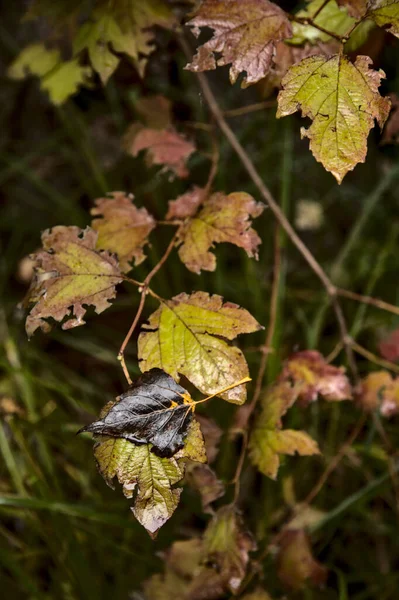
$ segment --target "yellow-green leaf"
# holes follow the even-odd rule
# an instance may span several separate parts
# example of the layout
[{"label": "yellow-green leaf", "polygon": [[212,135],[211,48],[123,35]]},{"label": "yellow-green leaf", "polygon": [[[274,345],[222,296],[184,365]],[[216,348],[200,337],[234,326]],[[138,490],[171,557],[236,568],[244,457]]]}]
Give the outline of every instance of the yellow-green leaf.
[{"label": "yellow-green leaf", "polygon": [[371,59],[365,56],[358,56],[354,64],[345,56],[338,54],[328,58],[320,55],[307,58],[290,68],[282,82],[282,89],[279,94],[277,117],[287,116],[301,109],[303,117],[309,117],[313,122],[309,129],[301,129],[302,136],[310,138],[310,148],[316,159],[341,182],[346,173],[354,168],[357,163],[365,161],[367,150],[367,138],[375,118],[382,128],[390,111],[390,102],[388,98],[382,98],[378,92],[381,80],[385,76],[384,72],[370,69]]},{"label": "yellow-green leaf", "polygon": [[251,219],[260,215],[264,208],[263,204],[255,202],[252,196],[244,192],[238,192],[227,195],[218,192],[213,194],[204,201],[203,206],[199,213],[185,224],[179,233],[178,242],[182,244],[179,250],[179,257],[189,270],[198,274],[203,270],[214,271],[216,267],[216,256],[208,250],[214,247],[214,243],[228,242],[242,248],[247,252],[248,256],[257,258],[257,250],[261,241],[255,230],[251,228]]},{"label": "yellow-green leaf", "polygon": [[309,435],[302,431],[297,431],[288,429],[282,430],[281,418],[295,401],[297,397],[298,390],[285,381],[273,386],[263,398],[261,411],[255,423],[249,442],[249,453],[251,460],[261,473],[274,479],[276,478],[280,462],[280,455],[292,455],[296,453],[303,455],[319,454],[319,449],[317,444]]},{"label": "yellow-green leaf", "polygon": [[96,245],[97,249],[107,250],[118,255],[121,271],[128,272],[132,267],[130,263],[134,258],[135,265],[140,264],[145,258],[143,247],[148,241],[149,235],[156,225],[155,221],[145,208],[137,208],[133,203],[133,196],[120,192],[112,192],[109,198],[101,198],[96,200],[96,206],[91,210],[91,214],[101,218],[97,218],[92,221],[92,228],[99,234]]},{"label": "yellow-green leaf", "polygon": [[367,15],[372,18],[377,25],[388,31],[397,37],[399,37],[399,4],[398,0],[371,0],[369,3],[369,9]]},{"label": "yellow-green leaf", "polygon": [[57,49],[47,49],[43,44],[34,44],[24,48],[8,69],[8,76],[14,79],[22,79],[28,75],[37,75],[40,79],[40,84],[42,89],[48,92],[50,99],[54,104],[59,105],[66,101],[70,96],[77,92],[79,86],[87,82],[90,71],[88,68],[80,65],[77,59],[75,59],[63,62]]},{"label": "yellow-green leaf", "polygon": [[115,287],[122,279],[117,260],[108,252],[96,250],[97,233],[89,228],[82,230],[77,227],[58,226],[46,231],[42,234],[43,249],[34,255],[37,267],[37,274],[29,294],[29,301],[35,303],[26,320],[26,331],[30,337],[39,326],[45,331],[50,330],[50,324],[45,319],[51,318],[59,322],[67,317],[61,328],[66,329],[85,324],[83,318],[86,312],[84,305],[92,305],[98,314],[110,306],[109,300],[115,297]]},{"label": "yellow-green leaf", "polygon": [[[204,394],[212,394],[248,376],[248,367],[242,352],[236,347],[230,345],[226,340],[232,340],[241,333],[251,333],[262,328],[249,312],[232,303],[223,303],[223,299],[217,295],[210,296],[204,292],[196,292],[190,295],[181,294],[168,301],[163,302],[157,311],[153,313],[138,340],[138,355],[142,372],[158,366],[177,380],[181,373]],[[220,395],[223,399],[241,405],[246,399],[245,385],[241,385]]]}]

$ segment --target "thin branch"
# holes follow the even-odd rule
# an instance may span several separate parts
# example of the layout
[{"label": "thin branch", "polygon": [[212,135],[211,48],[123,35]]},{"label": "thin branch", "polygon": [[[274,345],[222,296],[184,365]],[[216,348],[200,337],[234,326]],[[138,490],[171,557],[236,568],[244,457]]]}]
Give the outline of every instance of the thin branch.
[{"label": "thin branch", "polygon": [[321,26],[314,22],[313,18],[306,18],[308,17],[303,18],[295,16],[296,15],[287,14],[288,18],[292,21],[296,22],[303,25],[309,25],[342,43],[342,37],[337,34]]},{"label": "thin branch", "polygon": [[399,307],[384,301],[380,299],[369,296],[363,295],[341,288],[337,288],[336,291],[337,295],[363,303],[371,305],[383,310],[390,312],[396,315],[399,315]]},{"label": "thin branch", "polygon": [[[269,206],[277,220],[291,241],[302,255],[323,284],[332,304],[339,327],[342,341],[344,345],[350,368],[356,381],[358,377],[356,365],[344,316],[337,297],[336,288],[314,256],[297,234],[262,179],[249,156],[226,121],[221,110],[204,74],[200,72],[195,72],[205,99],[216,122],[236,153],[245,169],[262,196]],[[190,49],[184,37],[180,36],[181,45],[187,56],[191,56]]]},{"label": "thin branch", "polygon": [[331,0],[324,0],[313,15],[312,16],[311,18],[313,22],[321,12],[329,2]]},{"label": "thin branch", "polygon": [[132,381],[129,374],[126,364],[124,356],[124,352],[129,341],[138,323],[140,317],[144,308],[147,293],[147,289],[142,289],[140,303],[134,319],[130,328],[120,348],[118,355],[118,360],[120,361],[123,372],[129,385],[132,385]]},{"label": "thin branch", "polygon": [[239,108],[227,110],[223,112],[224,116],[228,118],[241,116],[247,114],[258,111],[263,110],[267,108],[272,108],[277,106],[276,100],[268,100],[256,103],[245,106]]},{"label": "thin branch", "polygon": [[392,371],[399,374],[399,365],[398,365],[387,360],[381,358],[377,356],[362,346],[358,344],[352,340],[351,344],[354,351],[368,360],[373,363],[377,365]]}]

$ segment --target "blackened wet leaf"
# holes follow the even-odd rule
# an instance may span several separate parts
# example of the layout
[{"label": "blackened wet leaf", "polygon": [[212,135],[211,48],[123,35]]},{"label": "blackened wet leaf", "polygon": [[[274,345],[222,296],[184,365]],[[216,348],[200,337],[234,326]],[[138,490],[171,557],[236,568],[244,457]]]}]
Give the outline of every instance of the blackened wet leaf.
[{"label": "blackened wet leaf", "polygon": [[88,431],[94,434],[126,439],[136,444],[153,444],[152,452],[161,457],[172,457],[184,444],[184,440],[193,415],[194,404],[188,392],[169,375],[158,368],[153,368],[138,378],[101,419],[85,427],[80,431]]}]

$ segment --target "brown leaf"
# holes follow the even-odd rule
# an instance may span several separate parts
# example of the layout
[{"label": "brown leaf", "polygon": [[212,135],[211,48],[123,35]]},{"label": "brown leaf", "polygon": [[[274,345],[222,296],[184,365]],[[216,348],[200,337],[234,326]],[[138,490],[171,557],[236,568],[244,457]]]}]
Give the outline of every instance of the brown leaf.
[{"label": "brown leaf", "polygon": [[391,100],[391,110],[387,121],[384,128],[381,143],[382,145],[389,144],[399,144],[399,99],[397,95],[393,92],[388,94]]},{"label": "brown leaf", "polygon": [[135,108],[147,126],[152,129],[166,129],[172,125],[172,113],[170,100],[161,95],[155,95],[151,96],[144,96],[139,98],[135,104]]},{"label": "brown leaf", "polygon": [[278,575],[281,580],[286,586],[296,590],[303,588],[309,582],[316,586],[320,586],[325,582],[327,575],[327,569],[314,559],[312,555],[309,538],[304,530],[287,529],[282,535],[280,539],[280,545],[278,557]]},{"label": "brown leaf", "polygon": [[367,10],[367,0],[337,0],[338,5],[346,8],[349,15],[356,19],[359,19],[363,17]]},{"label": "brown leaf", "polygon": [[136,265],[140,264],[145,258],[143,247],[148,241],[149,234],[156,226],[155,220],[145,208],[137,208],[133,203],[133,195],[127,195],[123,192],[110,192],[110,198],[100,198],[95,201],[96,207],[91,210],[91,214],[103,218],[95,218],[92,222],[92,227],[98,234],[96,245],[97,249],[107,250],[118,255],[121,270],[126,273],[132,269],[130,262],[134,259]]},{"label": "brown leaf", "polygon": [[197,211],[197,210],[204,198],[204,189],[195,186],[190,190],[176,199],[168,202],[169,208],[166,217],[167,220],[180,219],[185,219],[193,216]]},{"label": "brown leaf", "polygon": [[161,165],[175,173],[178,177],[183,178],[188,177],[188,171],[186,167],[186,162],[190,156],[195,150],[194,144],[188,141],[180,134],[172,128],[166,129],[158,129],[142,128],[134,124],[128,131],[125,137],[125,147],[128,153],[137,156],[141,150],[145,150],[147,160],[150,166],[155,165]]},{"label": "brown leaf", "polygon": [[218,453],[219,449],[219,445],[220,439],[223,433],[221,429],[213,420],[206,416],[197,414],[196,418],[200,425],[202,433],[204,438],[207,458],[208,463],[211,464],[215,459]]},{"label": "brown leaf", "polygon": [[399,413],[399,378],[393,378],[389,372],[381,370],[367,375],[355,389],[355,396],[357,401],[365,410],[370,411],[378,410],[382,416],[389,417]]},{"label": "brown leaf", "polygon": [[319,395],[328,401],[340,401],[352,398],[351,386],[343,367],[336,367],[327,363],[324,358],[318,351],[306,350],[292,355],[285,365],[279,380],[292,380],[300,386],[299,400],[304,406],[316,400]]},{"label": "brown leaf", "polygon": [[[192,62],[185,67],[195,72],[215,69],[218,66],[230,64],[230,83],[235,83],[240,72],[247,72],[242,82],[242,88],[255,83],[267,75],[272,65],[276,42],[292,36],[292,29],[289,21],[284,11],[275,4],[266,0],[241,0],[237,2],[233,0],[204,0],[197,10],[194,16],[187,24],[193,28],[193,33],[198,37],[201,27],[210,27],[214,33],[212,38],[200,47]],[[221,57],[215,61],[214,53],[220,53]]]},{"label": "brown leaf", "polygon": [[83,318],[86,312],[84,305],[93,305],[97,315],[110,306],[109,300],[115,297],[115,287],[122,279],[117,260],[108,251],[96,251],[97,233],[89,228],[82,230],[77,227],[58,226],[44,232],[42,236],[43,249],[36,253],[34,257],[37,267],[37,274],[29,294],[29,301],[35,303],[26,321],[26,330],[29,337],[40,327],[47,332],[52,326],[43,319],[52,318],[59,322],[67,317],[61,328],[66,329],[85,324]]},{"label": "brown leaf", "polygon": [[261,240],[255,230],[251,229],[251,217],[255,218],[261,214],[264,208],[262,204],[255,201],[252,196],[244,192],[238,192],[227,195],[218,191],[206,199],[200,212],[185,225],[180,232],[178,242],[182,244],[179,250],[179,257],[189,270],[198,274],[203,270],[214,271],[216,267],[216,256],[208,250],[214,247],[214,243],[228,242],[244,249],[250,257],[258,257],[257,251]]},{"label": "brown leaf", "polygon": [[229,505],[221,508],[215,515],[205,531],[204,538],[204,555],[205,559],[219,574],[233,594],[237,592],[245,575],[249,559],[249,552],[256,551],[256,545],[252,536],[244,527],[241,516],[233,506]]},{"label": "brown leaf", "polygon": [[214,471],[206,464],[190,463],[186,469],[186,478],[191,487],[197,491],[201,495],[202,509],[205,513],[213,513],[213,510],[210,505],[219,498],[223,496],[225,492],[224,484],[218,479]]}]

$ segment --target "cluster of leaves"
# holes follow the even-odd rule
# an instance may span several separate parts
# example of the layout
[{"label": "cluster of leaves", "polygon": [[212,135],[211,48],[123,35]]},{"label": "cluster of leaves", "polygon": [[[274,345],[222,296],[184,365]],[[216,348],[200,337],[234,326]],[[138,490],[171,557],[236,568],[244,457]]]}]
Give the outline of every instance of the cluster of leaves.
[{"label": "cluster of leaves", "polygon": [[[266,86],[279,88],[277,119],[299,111],[313,121],[310,127],[301,129],[301,135],[310,139],[310,148],[316,159],[341,182],[346,173],[365,160],[367,152],[367,137],[376,120],[382,129],[391,109],[390,97],[382,98],[378,90],[385,72],[372,70],[370,57],[358,55],[353,63],[349,54],[363,45],[372,29],[377,25],[399,38],[399,3],[395,0],[313,0],[295,14],[288,14],[276,4],[268,0],[203,0],[186,23],[197,37],[204,27],[214,32],[209,40],[198,47],[197,52],[186,68],[196,72],[212,70],[219,66],[230,65],[230,80],[233,84],[243,72],[242,88],[266,79]],[[24,49],[9,69],[10,77],[21,78],[27,73],[39,76],[43,86],[55,103],[62,103],[96,71],[104,84],[115,71],[122,56],[127,56],[142,77],[148,58],[154,47],[154,26],[160,26],[172,29],[178,24],[180,11],[164,0],[137,2],[133,0],[119,0],[111,3],[101,0],[90,4],[90,8],[79,2],[68,10],[64,2],[54,11],[44,0],[36,0],[26,16],[31,19],[43,14],[49,18],[54,31],[61,31],[67,14],[73,36],[70,61],[63,61],[59,50],[35,44]],[[150,163],[167,165],[181,176],[185,176],[184,158],[193,151],[192,146],[172,130],[136,128],[129,132],[126,144],[133,155],[146,148]],[[174,161],[170,164],[167,159],[169,147],[174,147]]]}]

